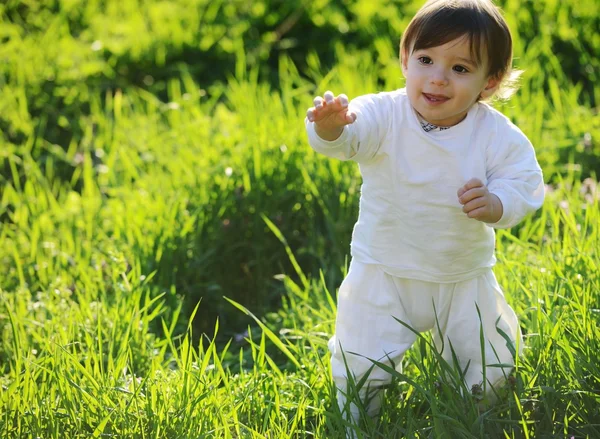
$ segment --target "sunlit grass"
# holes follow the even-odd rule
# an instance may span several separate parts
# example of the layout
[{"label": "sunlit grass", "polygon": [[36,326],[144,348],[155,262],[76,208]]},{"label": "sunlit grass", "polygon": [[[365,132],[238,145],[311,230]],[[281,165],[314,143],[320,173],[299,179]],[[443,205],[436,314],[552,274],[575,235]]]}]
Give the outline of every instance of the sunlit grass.
[{"label": "sunlit grass", "polygon": [[[252,324],[244,342],[238,339],[223,347],[204,337],[194,342],[192,326],[178,335],[174,331],[177,314],[164,321],[164,296],[153,296],[152,277],[144,278],[135,266],[127,274],[115,260],[103,272],[119,292],[104,290],[99,279],[81,276],[71,289],[50,289],[32,294],[26,287],[0,293],[0,318],[3,323],[2,348],[1,434],[13,437],[145,437],[334,437],[343,425],[332,399],[326,342],[333,329],[335,302],[321,279],[307,280],[305,284],[282,278],[288,293],[279,312],[269,315],[259,328]],[[385,402],[381,426],[368,423],[363,426],[369,437],[438,437],[436,432],[445,432],[453,437],[523,437],[597,437],[600,405],[598,353],[600,336],[599,319],[600,261],[598,227],[600,211],[589,188],[576,183],[572,188],[555,187],[540,214],[524,223],[517,236],[503,232],[498,247],[500,262],[495,271],[520,319],[527,343],[510,394],[496,406],[481,415],[454,392],[441,392],[434,384],[439,368],[425,338],[406,357],[405,377],[399,375]],[[150,329],[160,322],[165,335],[156,338]],[[416,385],[401,384],[407,378]]]},{"label": "sunlit grass", "polygon": [[[403,86],[396,60],[374,65],[371,53],[347,53],[340,49],[336,69],[325,73],[314,56],[309,56],[310,78],[301,75],[287,58],[281,58],[278,90],[260,82],[256,72],[248,72],[242,56],[230,81],[203,89],[186,70],[166,85],[169,102],[136,88],[89,96],[90,114],[79,121],[85,131],[65,150],[31,131],[23,145],[2,145],[0,161],[6,170],[0,200],[0,437],[55,438],[123,437],[146,438],[341,438],[344,424],[333,399],[326,342],[333,332],[336,288],[347,266],[351,230],[357,211],[361,180],[356,166],[319,157],[307,146],[302,119],[315,94],[329,89],[354,95]],[[581,103],[581,85],[570,84],[540,39],[519,47],[518,67],[526,69],[518,95],[499,107],[532,139],[549,185],[545,207],[513,230],[498,232],[496,275],[518,315],[525,338],[525,348],[506,396],[487,412],[479,413],[470,399],[460,398],[450,382],[439,381],[441,367],[424,336],[406,356],[404,374],[395,376],[379,425],[368,421],[359,426],[367,437],[600,438],[600,292],[600,190],[595,179],[580,180],[590,165],[576,160],[596,157],[600,128],[597,110]],[[75,169],[68,182],[56,177],[64,163]],[[32,158],[40,148],[48,153],[43,164]],[[379,53],[396,54],[391,44],[378,47]]]}]

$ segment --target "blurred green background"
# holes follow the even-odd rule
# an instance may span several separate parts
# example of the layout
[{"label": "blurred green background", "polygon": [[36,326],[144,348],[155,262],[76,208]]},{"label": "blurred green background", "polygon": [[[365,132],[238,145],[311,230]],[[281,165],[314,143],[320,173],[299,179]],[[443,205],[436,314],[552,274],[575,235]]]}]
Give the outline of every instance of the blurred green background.
[{"label": "blurred green background", "polygon": [[[45,295],[58,294],[76,301],[79,295],[118,301],[118,296],[142,284],[152,297],[163,293],[172,313],[183,306],[177,331],[183,331],[194,306],[202,300],[193,325],[210,332],[218,315],[223,336],[242,331],[247,320],[222,297],[226,295],[260,314],[279,305],[282,288],[276,274],[296,275],[288,254],[291,250],[303,272],[317,277],[322,269],[326,283],[334,292],[348,258],[350,233],[358,210],[359,173],[352,164],[334,162],[315,155],[307,146],[302,120],[313,96],[329,89],[351,96],[403,86],[396,50],[403,30],[422,2],[405,0],[170,0],[22,0],[0,4],[0,288],[43,304]],[[517,96],[497,106],[532,139],[549,186],[566,176],[583,180],[600,172],[600,2],[596,0],[507,0],[499,1],[515,37],[515,67],[525,70]],[[0,314],[0,330],[8,337],[8,319]]]}]

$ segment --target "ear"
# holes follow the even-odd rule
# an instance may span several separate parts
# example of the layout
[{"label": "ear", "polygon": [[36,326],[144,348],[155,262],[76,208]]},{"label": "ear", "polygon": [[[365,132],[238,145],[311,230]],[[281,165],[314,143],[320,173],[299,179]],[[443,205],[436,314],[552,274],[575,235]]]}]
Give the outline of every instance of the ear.
[{"label": "ear", "polygon": [[408,55],[407,51],[403,50],[401,52],[401,67],[403,75],[406,77],[406,75],[408,68]]},{"label": "ear", "polygon": [[499,87],[501,82],[501,78],[494,77],[490,77],[487,82],[484,88],[480,94],[480,95],[482,99],[486,99],[490,97],[497,91]]}]

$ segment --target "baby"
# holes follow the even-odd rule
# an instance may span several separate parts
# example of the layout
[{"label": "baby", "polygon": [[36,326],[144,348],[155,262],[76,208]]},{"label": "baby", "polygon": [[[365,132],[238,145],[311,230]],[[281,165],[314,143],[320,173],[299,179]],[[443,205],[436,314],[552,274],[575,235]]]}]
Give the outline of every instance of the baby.
[{"label": "baby", "polygon": [[[499,112],[482,101],[502,92],[512,73],[512,37],[497,7],[489,0],[431,0],[421,8],[406,29],[400,44],[401,67],[407,83],[404,89],[361,96],[349,102],[345,94],[335,95],[329,91],[314,100],[314,107],[308,109],[305,123],[311,148],[329,157],[358,162],[363,181],[358,219],[353,230],[350,269],[339,290],[335,334],[330,341],[332,375],[338,391],[338,404],[356,420],[359,407],[347,403],[348,370],[356,381],[368,376],[359,396],[365,400],[368,414],[375,417],[380,407],[381,388],[391,381],[390,374],[375,366],[372,359],[398,367],[405,353],[417,339],[414,333],[396,321],[403,321],[418,332],[433,330],[434,343],[443,358],[452,364],[454,352],[462,369],[466,387],[480,386],[488,397],[505,381],[515,361],[514,354],[522,342],[516,314],[509,306],[493,272],[495,237],[494,228],[511,228],[542,205],[544,197],[543,176],[532,145],[520,129]],[[486,340],[481,352],[480,328]],[[500,332],[511,338],[510,344]]]}]

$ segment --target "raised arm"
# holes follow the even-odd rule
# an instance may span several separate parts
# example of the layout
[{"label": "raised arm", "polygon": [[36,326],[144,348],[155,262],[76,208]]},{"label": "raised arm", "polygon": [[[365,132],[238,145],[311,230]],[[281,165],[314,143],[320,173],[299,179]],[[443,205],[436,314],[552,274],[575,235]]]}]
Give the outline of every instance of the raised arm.
[{"label": "raised arm", "polygon": [[343,93],[334,98],[333,92],[327,91],[323,96],[314,98],[314,106],[308,109],[306,114],[305,123],[310,146],[316,151],[330,157],[342,160],[353,160],[360,163],[369,160],[375,156],[383,141],[387,128],[390,124],[393,102],[386,93],[363,95],[349,102],[347,97]]},{"label": "raised arm", "polygon": [[345,126],[353,123],[356,119],[356,113],[350,111],[348,107],[349,103],[347,96],[344,94],[335,97],[331,91],[327,91],[323,97],[319,96],[315,97],[314,102],[314,106],[307,110],[307,118],[309,122],[314,122],[314,128],[317,135],[322,139],[331,142],[339,138],[342,133]]}]

